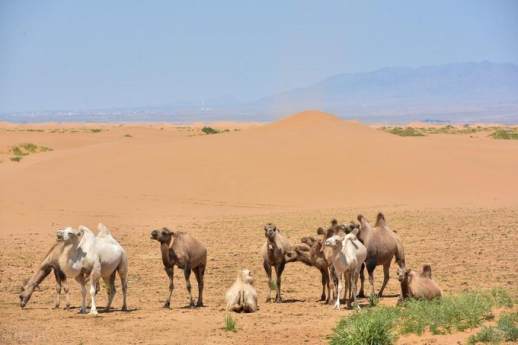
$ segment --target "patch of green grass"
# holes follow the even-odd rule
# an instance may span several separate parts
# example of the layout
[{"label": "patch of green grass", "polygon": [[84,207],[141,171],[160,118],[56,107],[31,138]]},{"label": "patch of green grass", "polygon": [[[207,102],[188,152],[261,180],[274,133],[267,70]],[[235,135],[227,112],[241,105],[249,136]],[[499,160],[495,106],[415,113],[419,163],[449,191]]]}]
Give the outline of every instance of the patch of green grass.
[{"label": "patch of green grass", "polygon": [[393,329],[396,322],[399,316],[399,309],[391,307],[382,307],[378,308],[374,308],[362,311],[340,321],[330,342],[331,345],[360,345],[367,344],[392,345],[397,336]]},{"label": "patch of green grass", "polygon": [[479,343],[485,343],[498,344],[502,341],[510,342],[514,342],[518,341],[518,329],[517,325],[518,321],[518,312],[512,313],[503,313],[497,323],[496,327],[489,327],[485,326],[476,334],[471,336],[468,340],[468,344],[473,345]]},{"label": "patch of green grass", "polygon": [[15,157],[10,157],[10,159],[11,161],[20,162],[23,157],[21,156],[13,156]]},{"label": "patch of green grass", "polygon": [[413,136],[424,136],[424,134],[420,131],[419,130],[412,127],[384,127],[383,129],[389,133],[404,137]]},{"label": "patch of green grass", "polygon": [[[489,291],[479,292],[468,292],[430,301],[414,300],[408,300],[396,307],[378,307],[365,309],[350,317],[342,319],[339,323],[331,340],[331,344],[335,345],[342,344],[392,344],[398,335],[413,333],[420,335],[429,330],[433,334],[444,334],[478,327],[485,321],[493,318],[492,307],[513,307],[513,301],[507,292],[502,289],[494,289]],[[515,313],[501,319],[499,331],[506,335],[501,338],[516,338],[518,330],[514,327],[518,317]],[[484,330],[489,336],[490,331]]]},{"label": "patch of green grass", "polygon": [[274,291],[275,289],[276,291],[277,287],[276,282],[272,280],[269,284],[270,290]]},{"label": "patch of green grass", "polygon": [[491,137],[495,139],[508,140],[518,140],[518,130],[499,128],[501,129],[496,129],[491,135]]},{"label": "patch of green grass", "polygon": [[208,127],[206,126],[202,128],[201,131],[206,134],[216,134],[220,132],[218,130],[211,127]]},{"label": "patch of green grass", "polygon": [[225,331],[237,332],[237,324],[230,314],[227,314],[225,315],[224,324],[225,322],[224,327]]}]

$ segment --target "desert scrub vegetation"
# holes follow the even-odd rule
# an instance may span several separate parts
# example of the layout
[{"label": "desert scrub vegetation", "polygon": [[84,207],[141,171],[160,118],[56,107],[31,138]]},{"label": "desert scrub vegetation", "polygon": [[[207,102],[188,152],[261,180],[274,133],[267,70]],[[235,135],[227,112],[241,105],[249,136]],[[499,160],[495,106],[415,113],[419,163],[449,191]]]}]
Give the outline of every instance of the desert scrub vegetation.
[{"label": "desert scrub vegetation", "polygon": [[424,134],[419,130],[415,128],[411,127],[383,127],[382,129],[387,132],[393,134],[404,137],[413,136],[424,136]]},{"label": "desert scrub vegetation", "polygon": [[[409,300],[396,307],[371,307],[354,314],[350,317],[342,319],[338,324],[329,344],[334,345],[379,344],[386,345],[393,344],[398,336],[413,333],[421,336],[426,330],[435,335],[450,333],[478,327],[485,321],[495,318],[491,310],[496,307],[506,307],[510,309],[513,305],[513,301],[507,292],[502,289],[494,289],[489,291],[479,292],[467,292],[431,301]],[[506,329],[512,329],[512,324],[505,318]]]},{"label": "desert scrub vegetation", "polygon": [[44,146],[40,146],[32,143],[24,143],[14,146],[12,146],[9,151],[14,156],[10,157],[11,162],[12,161],[19,162],[23,157],[28,155],[30,154],[49,151],[52,151],[52,149],[48,147]]},{"label": "desert scrub vegetation", "polygon": [[495,139],[512,140],[518,140],[518,129],[503,128],[499,128],[494,131],[491,135],[491,137]]},{"label": "desert scrub vegetation", "polygon": [[211,127],[206,126],[202,128],[201,131],[206,134],[216,134],[220,132],[220,131]]}]

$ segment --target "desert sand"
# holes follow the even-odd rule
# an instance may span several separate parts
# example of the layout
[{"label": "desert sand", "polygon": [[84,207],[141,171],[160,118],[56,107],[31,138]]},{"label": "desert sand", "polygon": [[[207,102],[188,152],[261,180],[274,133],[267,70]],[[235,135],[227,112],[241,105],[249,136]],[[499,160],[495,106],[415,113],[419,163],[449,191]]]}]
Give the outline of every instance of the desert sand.
[{"label": "desert sand", "polygon": [[[319,111],[306,111],[270,124],[221,123],[213,126],[228,131],[208,136],[200,131],[201,125],[143,124],[50,124],[30,125],[0,124],[0,289],[0,344],[93,344],[98,342],[140,344],[213,344],[263,343],[324,344],[339,319],[351,311],[336,311],[317,301],[320,294],[320,272],[295,262],[286,267],[283,284],[284,304],[266,304],[267,284],[258,249],[264,240],[262,224],[274,221],[294,243],[334,217],[347,222],[362,213],[373,222],[376,212],[383,210],[390,226],[398,231],[405,245],[408,265],[415,268],[429,262],[445,294],[471,288],[506,287],[516,296],[518,227],[518,140],[496,140],[483,136],[437,134],[423,137],[400,137],[357,122],[345,121]],[[77,314],[80,301],[79,284],[70,281],[73,310],[53,310],[54,278],[46,279],[24,310],[20,309],[17,297],[22,280],[30,276],[54,241],[57,228],[83,224],[95,229],[98,222],[105,223],[129,254],[129,313],[120,312],[120,288],[114,302],[116,311],[93,317]],[[149,239],[149,232],[159,225],[190,232],[208,247],[205,308],[189,310],[183,275],[177,270],[171,311],[160,308],[167,292],[167,277],[163,271],[158,245]],[[249,268],[255,276],[261,310],[252,315],[236,315],[237,333],[224,332],[224,292],[232,283],[239,268]],[[25,142],[48,147],[53,151],[30,154],[17,163],[10,160],[9,148]],[[397,280],[391,278],[386,291],[395,297],[384,298],[382,303],[395,304],[399,290]],[[468,336],[467,332],[439,343],[453,343]],[[97,303],[102,307],[106,301],[104,289]],[[379,268],[375,276],[379,288],[382,274]],[[426,337],[414,341],[426,343]],[[390,275],[395,278],[395,264]]]}]

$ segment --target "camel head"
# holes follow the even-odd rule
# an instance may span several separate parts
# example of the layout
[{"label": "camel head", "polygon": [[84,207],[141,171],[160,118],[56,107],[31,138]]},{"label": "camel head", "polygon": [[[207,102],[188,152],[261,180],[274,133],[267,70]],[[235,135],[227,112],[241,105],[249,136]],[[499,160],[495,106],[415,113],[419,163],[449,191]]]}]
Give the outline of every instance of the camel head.
[{"label": "camel head", "polygon": [[33,289],[29,287],[27,288],[25,287],[26,283],[25,281],[24,285],[21,286],[21,292],[19,296],[20,302],[20,307],[23,308],[26,306],[30,299],[33,291]]},{"label": "camel head", "polygon": [[161,243],[169,243],[171,239],[174,234],[174,232],[165,227],[161,228],[163,229],[156,229],[151,232],[151,239],[155,240]]},{"label": "camel head", "polygon": [[247,269],[242,269],[239,274],[239,276],[242,282],[247,284],[251,284],[253,283],[253,279],[251,271]]},{"label": "camel head", "polygon": [[268,240],[272,241],[274,240],[276,235],[279,231],[275,225],[271,223],[268,223],[264,226],[265,236]]},{"label": "camel head", "polygon": [[330,223],[332,228],[333,227],[334,227],[338,225],[338,221],[334,218],[332,219],[331,219]]},{"label": "camel head", "polygon": [[405,282],[405,281],[409,284],[415,274],[415,272],[410,269],[404,268],[398,268],[397,273],[399,282]]},{"label": "camel head", "polygon": [[344,238],[338,235],[333,235],[325,240],[324,245],[329,247],[336,248],[341,248],[342,246],[343,240]]},{"label": "camel head", "polygon": [[69,243],[78,241],[84,233],[84,229],[74,229],[70,227],[68,227],[57,231],[56,234],[57,241],[62,241],[66,243]]},{"label": "camel head", "polygon": [[422,268],[421,276],[426,277],[430,279],[432,279],[432,272],[431,265],[428,264],[424,264]]}]

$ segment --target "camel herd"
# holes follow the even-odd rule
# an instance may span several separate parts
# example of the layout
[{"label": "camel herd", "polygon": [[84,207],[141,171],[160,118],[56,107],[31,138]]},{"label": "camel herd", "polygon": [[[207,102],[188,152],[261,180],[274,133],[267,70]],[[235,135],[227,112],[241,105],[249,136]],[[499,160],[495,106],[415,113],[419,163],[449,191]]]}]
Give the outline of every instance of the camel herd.
[{"label": "camel herd", "polygon": [[[265,241],[261,249],[264,269],[268,278],[268,302],[272,301],[271,291],[275,290],[275,303],[282,303],[281,288],[282,274],[287,263],[299,262],[317,269],[321,272],[322,286],[321,300],[339,309],[342,298],[349,308],[360,308],[356,301],[357,297],[364,297],[364,270],[367,269],[372,296],[375,292],[373,272],[377,266],[383,266],[384,280],[377,296],[381,297],[389,279],[390,266],[393,258],[398,265],[398,277],[401,287],[401,299],[410,298],[431,299],[441,297],[442,291],[432,278],[430,265],[424,265],[420,273],[406,268],[404,250],[399,236],[387,226],[384,215],[380,212],[373,227],[362,214],[357,217],[358,223],[340,224],[333,219],[329,227],[316,229],[318,237],[304,236],[299,243],[292,245],[286,236],[273,224],[269,223],[264,226]],[[69,227],[56,231],[56,241],[41,263],[38,270],[25,283],[19,296],[22,309],[26,306],[35,288],[53,271],[56,281],[55,308],[59,307],[61,291],[65,293],[66,309],[70,306],[67,278],[73,278],[80,284],[82,297],[80,313],[86,313],[86,299],[88,282],[91,301],[90,314],[97,314],[96,296],[100,289],[99,280],[104,280],[108,297],[106,310],[110,310],[115,293],[115,277],[119,275],[123,294],[122,311],[127,310],[127,291],[128,259],[125,251],[105,225],[99,223],[97,235],[83,225],[76,229]],[[166,227],[151,231],[151,239],[159,242],[164,269],[169,279],[169,290],[164,304],[164,308],[170,308],[174,285],[174,266],[183,271],[191,307],[203,307],[204,276],[207,263],[207,249],[197,240],[188,233],[170,230]],[[257,292],[253,285],[252,273],[247,269],[241,269],[235,281],[225,294],[226,307],[228,311],[241,312],[254,312],[258,310]],[[194,303],[190,280],[191,271],[195,275],[198,287],[198,300]],[[275,273],[275,283],[272,279],[272,266]],[[357,281],[360,280],[360,288],[357,292]]]}]

